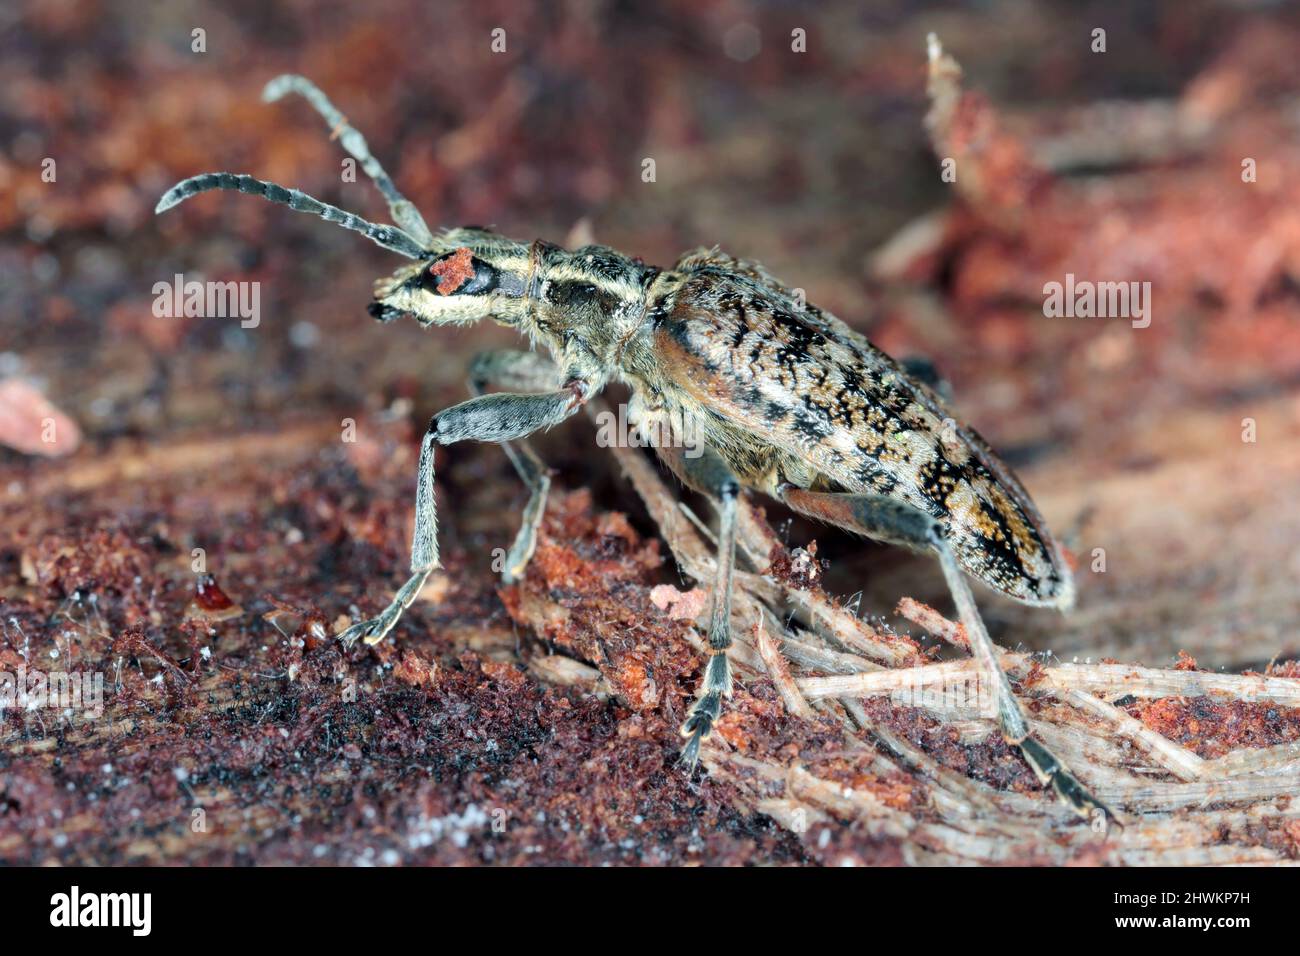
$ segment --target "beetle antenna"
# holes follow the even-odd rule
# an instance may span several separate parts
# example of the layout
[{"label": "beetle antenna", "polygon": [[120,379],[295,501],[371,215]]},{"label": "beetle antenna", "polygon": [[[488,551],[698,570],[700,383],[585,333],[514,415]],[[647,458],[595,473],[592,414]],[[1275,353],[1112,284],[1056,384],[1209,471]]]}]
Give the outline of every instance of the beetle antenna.
[{"label": "beetle antenna", "polygon": [[199,175],[181,181],[166,192],[155,207],[155,214],[161,213],[196,194],[215,189],[237,191],[260,196],[274,203],[285,205],[297,211],[312,213],[326,220],[363,234],[384,248],[417,260],[428,256],[428,250],[401,228],[384,224],[375,224],[337,207],[320,201],[300,191],[257,179],[248,175],[218,172]]},{"label": "beetle antenna", "polygon": [[372,155],[364,136],[349,124],[344,116],[315,84],[301,75],[285,74],[268,81],[262,95],[263,102],[272,103],[291,93],[301,95],[324,118],[330,129],[332,138],[337,137],[344,149],[358,161],[388,202],[393,221],[425,247],[432,246],[433,236],[423,217],[413,204],[403,196],[376,158]]}]

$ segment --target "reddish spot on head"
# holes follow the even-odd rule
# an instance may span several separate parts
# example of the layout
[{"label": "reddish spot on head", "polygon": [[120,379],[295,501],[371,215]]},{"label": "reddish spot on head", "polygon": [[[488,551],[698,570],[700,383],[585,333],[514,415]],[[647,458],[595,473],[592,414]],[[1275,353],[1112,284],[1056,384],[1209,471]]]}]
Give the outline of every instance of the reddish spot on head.
[{"label": "reddish spot on head", "polygon": [[429,274],[439,279],[436,292],[441,295],[450,295],[460,288],[474,276],[475,272],[472,261],[472,253],[466,246],[457,249],[449,256],[433,263],[429,268]]}]

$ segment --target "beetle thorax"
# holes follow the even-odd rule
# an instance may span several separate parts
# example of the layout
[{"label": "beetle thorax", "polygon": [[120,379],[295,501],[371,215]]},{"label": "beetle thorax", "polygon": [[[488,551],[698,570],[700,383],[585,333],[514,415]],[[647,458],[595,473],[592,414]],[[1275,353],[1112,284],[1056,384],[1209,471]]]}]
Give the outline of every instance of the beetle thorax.
[{"label": "beetle thorax", "polygon": [[596,365],[616,374],[623,349],[644,323],[647,279],[657,272],[604,246],[586,246],[571,252],[540,243],[534,250],[534,272],[530,284],[529,306],[525,332],[546,345],[562,365],[573,360]]}]

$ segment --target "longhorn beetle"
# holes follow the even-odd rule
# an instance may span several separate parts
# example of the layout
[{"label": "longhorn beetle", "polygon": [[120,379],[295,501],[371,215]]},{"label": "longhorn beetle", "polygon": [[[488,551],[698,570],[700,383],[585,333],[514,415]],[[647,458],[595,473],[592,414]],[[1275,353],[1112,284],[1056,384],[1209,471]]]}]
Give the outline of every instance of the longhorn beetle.
[{"label": "longhorn beetle", "polygon": [[383,640],[439,563],[434,496],[434,445],[470,440],[500,443],[532,495],[502,572],[508,582],[521,576],[533,552],[549,484],[546,467],[523,439],[570,417],[612,380],[630,387],[629,419],[639,424],[647,444],[678,427],[704,439],[697,455],[661,442],[655,451],[684,484],[710,497],[719,512],[718,555],[708,629],[710,652],[700,693],[683,723],[683,762],[692,767],[733,686],[728,657],[738,496],[743,488],[773,496],[797,512],[870,538],[936,555],[988,687],[994,692],[999,730],[1023,754],[1038,778],[1081,816],[1113,816],[1029,730],[963,574],[1025,604],[1068,609],[1074,599],[1073,579],[1061,551],[1020,482],[974,430],[959,424],[936,393],[840,320],[799,297],[758,264],[704,248],[687,253],[669,270],[653,267],[599,244],[568,251],[542,240],[522,244],[477,227],[432,231],[371,154],[366,142],[310,80],[286,74],[269,82],[262,97],[269,103],[296,92],[316,109],[386,198],[394,225],[373,223],[297,191],[245,175],[208,173],[181,181],[160,198],[156,213],[212,188],[249,193],[360,232],[384,248],[415,260],[376,282],[369,312],[382,323],[409,313],[423,326],[495,321],[546,347],[553,362],[534,351],[486,352],[471,366],[471,399],[435,414],[423,438],[418,469],[410,576],[379,616],[350,626],[339,636],[346,646]]}]

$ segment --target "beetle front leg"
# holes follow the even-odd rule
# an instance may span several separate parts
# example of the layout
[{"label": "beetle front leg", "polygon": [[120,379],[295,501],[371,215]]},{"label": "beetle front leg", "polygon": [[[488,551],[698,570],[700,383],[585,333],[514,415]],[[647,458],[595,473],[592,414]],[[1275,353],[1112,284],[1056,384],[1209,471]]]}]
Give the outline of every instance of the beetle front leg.
[{"label": "beetle front leg", "polygon": [[1088,792],[1085,786],[1040,742],[1031,737],[1026,718],[997,659],[995,647],[985,627],[968,584],[949,545],[942,524],[924,512],[896,499],[874,495],[818,493],[783,484],[778,490],[778,497],[795,511],[881,541],[937,554],[973,654],[994,693],[998,726],[1005,740],[1019,749],[1043,786],[1051,785],[1060,799],[1086,820],[1098,812],[1119,823],[1116,812]]},{"label": "beetle front leg", "polygon": [[434,494],[434,465],[435,443],[448,444],[465,440],[505,442],[560,423],[574,413],[586,400],[590,387],[586,382],[574,381],[558,391],[532,395],[500,393],[476,397],[438,413],[431,421],[422,443],[417,483],[415,527],[411,553],[411,575],[386,608],[376,617],[351,626],[339,636],[347,648],[361,638],[368,644],[378,643],[393,627],[418,594],[431,572],[439,566],[436,513]]},{"label": "beetle front leg", "polygon": [[[530,492],[519,530],[506,558],[501,577],[506,584],[512,583],[521,577],[535,550],[538,530],[544,514],[551,481],[548,468],[527,441],[523,439],[516,448],[511,442],[503,442],[501,447]],[[471,366],[469,389],[473,395],[481,395],[486,387],[497,387],[540,390],[554,385],[560,373],[552,362],[538,353],[514,350],[497,350],[478,354]]]},{"label": "beetle front leg", "polygon": [[687,485],[716,499],[719,516],[716,574],[711,598],[708,635],[710,654],[700,695],[691,708],[680,731],[687,739],[679,761],[692,770],[698,760],[700,745],[709,735],[721,714],[723,698],[732,695],[732,678],[727,652],[732,643],[730,630],[737,513],[740,483],[721,456],[711,448],[704,447],[699,457],[689,457],[678,448],[656,449],[660,456]]}]

